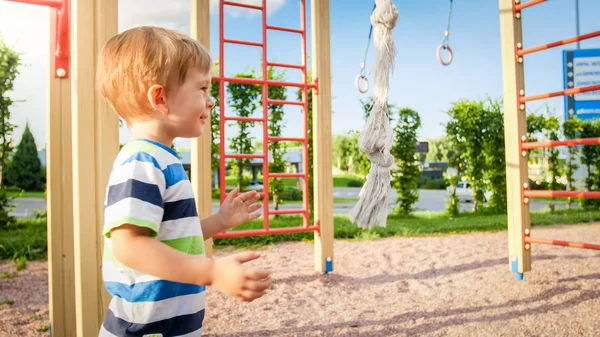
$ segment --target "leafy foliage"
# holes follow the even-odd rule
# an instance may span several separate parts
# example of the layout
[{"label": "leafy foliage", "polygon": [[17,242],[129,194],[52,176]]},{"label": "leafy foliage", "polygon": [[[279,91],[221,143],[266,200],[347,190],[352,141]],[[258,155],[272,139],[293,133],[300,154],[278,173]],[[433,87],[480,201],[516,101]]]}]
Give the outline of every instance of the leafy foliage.
[{"label": "leafy foliage", "polygon": [[[283,158],[286,152],[287,146],[286,142],[272,141],[268,143],[268,148],[272,155],[272,162],[269,163],[269,172],[284,172],[286,166],[286,162]],[[282,129],[284,125],[284,109],[282,105],[270,104],[268,107],[268,122],[269,135],[276,137],[282,135]],[[285,186],[281,178],[269,178],[269,192],[273,197],[274,208],[279,210],[280,198],[280,194],[284,192]],[[268,98],[272,100],[285,100],[286,96],[286,87],[278,86],[268,86]],[[273,67],[268,67],[268,78],[272,80],[284,80],[285,72],[277,73]]]},{"label": "leafy foliage", "polygon": [[396,200],[397,206],[397,213],[403,215],[408,215],[414,211],[414,204],[418,201],[419,175],[420,174],[419,165],[416,156],[417,130],[421,127],[421,119],[416,111],[409,108],[402,108],[397,111],[398,120],[394,128],[394,143],[391,152],[395,159],[397,168],[392,171],[392,185],[396,190],[398,195]]},{"label": "leafy foliage", "polygon": [[[8,92],[12,91],[14,82],[19,73],[18,69],[21,65],[21,54],[7,46],[5,42],[0,37],[0,177],[4,177],[4,167],[9,155],[12,151],[11,140],[11,134],[15,127],[10,121],[11,117],[10,108],[14,101],[8,96]],[[2,186],[2,179],[0,179],[0,189]]]}]

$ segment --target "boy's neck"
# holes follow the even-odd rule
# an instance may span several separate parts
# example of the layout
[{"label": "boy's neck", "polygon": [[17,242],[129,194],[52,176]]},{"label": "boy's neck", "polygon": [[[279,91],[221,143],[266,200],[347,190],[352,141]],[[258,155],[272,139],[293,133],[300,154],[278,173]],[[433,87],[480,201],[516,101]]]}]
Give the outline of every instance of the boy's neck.
[{"label": "boy's neck", "polygon": [[174,138],[168,135],[168,133],[161,129],[159,125],[153,121],[145,121],[141,122],[136,122],[132,123],[130,130],[131,130],[131,139],[147,139],[158,142],[165,145],[169,147],[172,145]]}]

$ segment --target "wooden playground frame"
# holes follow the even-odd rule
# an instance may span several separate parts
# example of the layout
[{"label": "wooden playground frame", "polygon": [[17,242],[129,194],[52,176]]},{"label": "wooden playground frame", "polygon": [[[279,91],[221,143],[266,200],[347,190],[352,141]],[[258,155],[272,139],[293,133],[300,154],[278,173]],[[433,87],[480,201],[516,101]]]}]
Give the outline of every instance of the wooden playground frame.
[{"label": "wooden playground frame", "polygon": [[564,141],[527,142],[527,126],[526,103],[530,101],[600,90],[600,85],[593,85],[528,96],[525,95],[524,55],[600,36],[600,30],[525,49],[523,47],[522,20],[522,10],[544,3],[549,0],[530,0],[526,2],[519,0],[499,0],[503,77],[504,95],[504,113],[508,223],[509,269],[516,274],[517,280],[522,280],[524,272],[531,271],[531,247],[533,243],[579,248],[600,250],[600,245],[594,244],[547,239],[532,238],[529,202],[531,197],[546,197],[561,196],[579,198],[600,198],[600,192],[594,191],[579,192],[575,191],[531,191],[528,185],[528,150],[536,148],[545,148],[561,146],[596,145],[600,144],[600,138],[569,139]]},{"label": "wooden playground frame", "polygon": [[[47,163],[48,257],[50,330],[53,336],[97,336],[109,303],[109,297],[102,280],[101,269],[103,249],[103,203],[110,169],[119,149],[119,128],[118,117],[96,90],[95,78],[97,54],[107,40],[118,33],[118,0],[8,0],[16,2],[50,7],[50,56],[48,100],[48,158]],[[313,63],[312,70],[315,80],[319,80],[318,91],[313,91],[314,169],[314,218],[320,227],[314,232],[315,244],[315,271],[322,272],[331,271],[333,260],[333,190],[332,167],[331,112],[330,31],[329,0],[320,0],[312,3],[311,12]],[[211,189],[211,146],[210,133],[205,133],[201,138],[191,140],[191,177],[199,217],[211,215]],[[206,46],[210,47],[210,0],[190,0],[190,35]],[[207,239],[207,256],[212,254],[212,243]]]}]

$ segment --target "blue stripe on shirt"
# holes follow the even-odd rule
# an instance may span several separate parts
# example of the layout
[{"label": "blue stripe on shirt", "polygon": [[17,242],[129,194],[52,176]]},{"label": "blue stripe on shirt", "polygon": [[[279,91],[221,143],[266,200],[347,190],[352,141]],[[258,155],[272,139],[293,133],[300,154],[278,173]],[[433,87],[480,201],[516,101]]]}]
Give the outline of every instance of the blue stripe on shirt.
[{"label": "blue stripe on shirt", "polygon": [[164,336],[180,336],[201,330],[205,313],[205,309],[193,314],[183,315],[155,322],[143,324],[128,322],[115,316],[113,312],[109,309],[106,314],[106,317],[103,325],[107,331],[117,336],[124,337],[142,337],[149,334],[161,334]]},{"label": "blue stripe on shirt", "polygon": [[174,282],[165,280],[157,280],[151,281],[137,283],[130,285],[117,282],[106,282],[106,289],[112,296],[116,296],[122,298],[128,302],[155,302],[175,297],[201,293],[206,290],[205,286]]},{"label": "blue stripe on shirt", "polygon": [[164,208],[163,221],[175,220],[183,218],[192,217],[198,216],[194,198],[190,198],[188,199],[184,199],[172,202],[164,202]]},{"label": "blue stripe on shirt", "polygon": [[163,207],[163,198],[158,185],[148,183],[133,179],[130,179],[122,183],[110,186],[109,188],[106,206],[107,207],[120,201],[127,198],[136,198],[160,207]]},{"label": "blue stripe on shirt", "polygon": [[183,166],[181,163],[176,163],[167,166],[163,171],[165,177],[166,183],[166,189],[180,182],[188,179],[187,175]]}]

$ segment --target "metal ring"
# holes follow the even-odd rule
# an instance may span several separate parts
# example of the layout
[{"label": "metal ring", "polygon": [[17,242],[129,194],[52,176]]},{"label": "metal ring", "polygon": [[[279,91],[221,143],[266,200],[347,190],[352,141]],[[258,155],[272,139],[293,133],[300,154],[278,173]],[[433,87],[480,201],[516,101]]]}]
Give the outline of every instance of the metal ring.
[{"label": "metal ring", "polygon": [[[450,65],[453,59],[453,55],[452,50],[449,45],[443,44],[443,43],[439,45],[437,49],[437,58],[440,63],[445,66],[446,66]],[[441,55],[442,48],[443,49],[447,49],[449,54],[449,58],[448,61],[444,61]]]},{"label": "metal ring", "polygon": [[[356,86],[359,92],[363,93],[363,94],[367,92],[369,87],[369,83],[367,78],[364,76],[359,74],[356,79]],[[360,81],[362,79],[363,79],[366,85],[364,89],[361,88]]]}]

